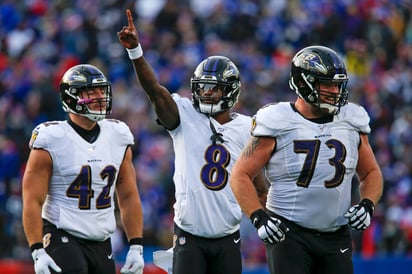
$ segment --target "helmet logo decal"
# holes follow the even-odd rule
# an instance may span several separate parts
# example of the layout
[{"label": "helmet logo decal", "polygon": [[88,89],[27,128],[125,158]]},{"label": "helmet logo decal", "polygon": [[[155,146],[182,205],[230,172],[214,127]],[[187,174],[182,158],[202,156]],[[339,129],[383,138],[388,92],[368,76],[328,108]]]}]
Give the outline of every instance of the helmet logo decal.
[{"label": "helmet logo decal", "polygon": [[232,69],[230,70],[225,71],[223,76],[226,78],[227,78],[234,74],[234,72]]},{"label": "helmet logo decal", "polygon": [[312,53],[310,54],[304,54],[297,56],[296,60],[294,62],[296,66],[299,66],[303,68],[308,70],[313,69],[315,69],[321,73],[326,75],[328,71],[326,66],[323,64],[322,59],[317,55]]},{"label": "helmet logo decal", "polygon": [[76,71],[75,71],[69,75],[67,81],[70,82],[87,82],[87,80],[85,76]]}]

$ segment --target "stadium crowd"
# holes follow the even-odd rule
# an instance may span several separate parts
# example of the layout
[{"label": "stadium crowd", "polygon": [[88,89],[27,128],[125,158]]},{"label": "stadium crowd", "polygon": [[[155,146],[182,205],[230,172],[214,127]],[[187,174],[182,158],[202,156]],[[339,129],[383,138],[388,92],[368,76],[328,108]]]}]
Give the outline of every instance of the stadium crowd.
[{"label": "stadium crowd", "polygon": [[[208,55],[226,55],[237,64],[241,72],[242,92],[236,111],[252,116],[261,106],[273,101],[292,100],[295,96],[288,86],[290,61],[295,51],[307,45],[318,44],[333,48],[344,56],[349,74],[349,99],[364,106],[371,117],[371,144],[384,174],[385,188],[381,203],[377,206],[371,227],[364,232],[355,232],[354,253],[366,257],[385,255],[412,255],[412,0],[207,0],[138,0],[134,1],[104,0],[29,0],[21,1],[3,0],[0,4],[0,247],[0,258],[12,258],[30,260],[30,252],[23,234],[21,219],[21,179],[29,150],[28,143],[33,127],[42,121],[65,119],[59,100],[58,84],[64,71],[75,64],[90,63],[102,67],[112,84],[114,97],[112,117],[125,121],[131,128],[136,140],[134,155],[145,220],[144,244],[166,249],[171,246],[173,221],[171,208],[173,204],[173,152],[170,139],[164,129],[155,122],[155,117],[142,89],[135,79],[133,68],[124,49],[118,42],[116,33],[124,24],[124,12],[129,7],[134,13],[136,27],[145,31],[140,38],[145,56],[153,66],[160,80],[169,90],[190,96],[190,79],[193,67]],[[240,230],[243,236],[243,254],[246,266],[265,263],[265,249],[247,219]],[[119,232],[113,238],[115,251],[122,255],[127,246],[125,236]],[[357,182],[355,178],[353,198],[357,198],[356,188]]]}]

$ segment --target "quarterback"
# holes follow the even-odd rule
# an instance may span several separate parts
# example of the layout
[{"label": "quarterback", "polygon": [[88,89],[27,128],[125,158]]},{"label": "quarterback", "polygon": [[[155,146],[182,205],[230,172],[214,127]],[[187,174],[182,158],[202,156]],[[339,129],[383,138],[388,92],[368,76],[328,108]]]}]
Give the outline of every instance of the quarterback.
[{"label": "quarterback", "polygon": [[[235,64],[226,56],[210,56],[198,63],[191,80],[192,100],[170,92],[158,82],[152,69],[144,57],[130,10],[127,10],[128,26],[124,26],[117,34],[122,45],[127,49],[135,71],[140,82],[152,104],[160,122],[168,131],[172,139],[175,153],[175,166],[174,179],[175,189],[174,220],[173,273],[186,274],[240,274],[242,269],[240,247],[240,235],[239,230],[242,213],[229,185],[229,179],[233,165],[250,136],[251,117],[231,111],[236,104],[241,90],[240,73]],[[262,173],[255,181],[262,193],[266,193],[266,185]]]}]

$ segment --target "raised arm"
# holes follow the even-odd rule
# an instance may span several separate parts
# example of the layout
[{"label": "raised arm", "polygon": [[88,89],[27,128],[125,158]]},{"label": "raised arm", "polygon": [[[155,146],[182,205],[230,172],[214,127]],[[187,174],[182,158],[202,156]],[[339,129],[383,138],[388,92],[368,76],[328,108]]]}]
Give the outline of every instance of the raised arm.
[{"label": "raised arm", "polygon": [[150,64],[145,59],[140,50],[139,37],[133,21],[133,17],[129,8],[126,12],[128,20],[128,26],[124,26],[121,31],[117,32],[117,35],[120,42],[126,49],[131,50],[135,53],[128,56],[131,57],[136,75],[147,95],[152,104],[154,110],[163,126],[170,130],[176,128],[179,124],[179,114],[177,106],[170,93],[166,88],[159,83]]}]

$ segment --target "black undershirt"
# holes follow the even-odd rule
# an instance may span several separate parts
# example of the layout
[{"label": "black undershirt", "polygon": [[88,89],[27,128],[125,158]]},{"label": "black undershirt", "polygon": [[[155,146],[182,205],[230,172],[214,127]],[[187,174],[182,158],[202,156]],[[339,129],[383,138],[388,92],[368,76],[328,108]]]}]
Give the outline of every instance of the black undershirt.
[{"label": "black undershirt", "polygon": [[100,128],[98,124],[96,122],[96,124],[91,130],[87,130],[77,125],[76,125],[69,117],[68,122],[72,127],[81,137],[87,141],[87,142],[92,143],[96,140],[100,132]]}]

